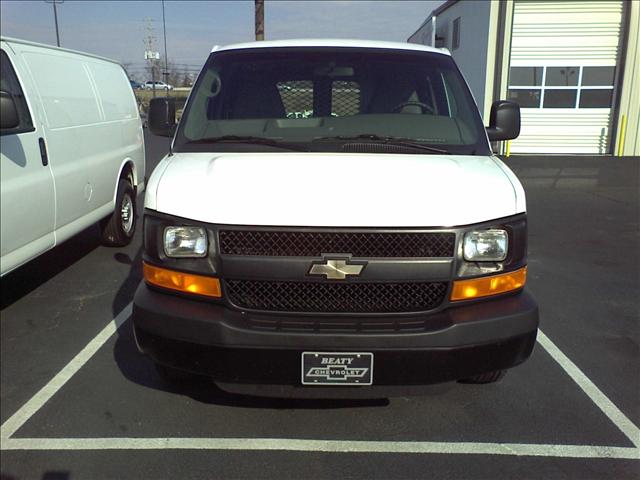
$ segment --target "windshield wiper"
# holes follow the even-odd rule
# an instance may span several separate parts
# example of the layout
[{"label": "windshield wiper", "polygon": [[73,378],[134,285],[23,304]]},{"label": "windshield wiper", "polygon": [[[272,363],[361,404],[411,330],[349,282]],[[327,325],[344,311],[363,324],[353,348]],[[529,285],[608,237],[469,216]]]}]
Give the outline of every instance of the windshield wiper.
[{"label": "windshield wiper", "polygon": [[265,137],[253,136],[225,135],[223,136],[202,138],[200,139],[190,141],[189,143],[203,144],[206,143],[235,143],[248,144],[263,145],[295,151],[308,151],[308,149],[304,146],[268,138]]},{"label": "windshield wiper", "polygon": [[316,138],[314,141],[325,141],[336,140],[340,141],[363,140],[368,140],[379,143],[390,145],[404,146],[418,150],[428,151],[433,153],[452,154],[449,151],[435,147],[433,147],[416,142],[408,138],[389,136],[383,136],[375,134],[361,134],[353,136],[332,136]]}]

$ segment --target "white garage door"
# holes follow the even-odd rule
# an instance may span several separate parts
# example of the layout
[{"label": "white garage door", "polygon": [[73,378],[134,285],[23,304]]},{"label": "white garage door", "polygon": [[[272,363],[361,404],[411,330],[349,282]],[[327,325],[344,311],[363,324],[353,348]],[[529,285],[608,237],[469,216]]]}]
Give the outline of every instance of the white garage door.
[{"label": "white garage door", "polygon": [[520,137],[511,143],[511,153],[569,153],[600,154],[609,152],[614,84],[622,17],[622,1],[549,1],[539,2],[519,1],[515,2],[509,77],[509,98],[520,103],[522,115],[522,129]]}]

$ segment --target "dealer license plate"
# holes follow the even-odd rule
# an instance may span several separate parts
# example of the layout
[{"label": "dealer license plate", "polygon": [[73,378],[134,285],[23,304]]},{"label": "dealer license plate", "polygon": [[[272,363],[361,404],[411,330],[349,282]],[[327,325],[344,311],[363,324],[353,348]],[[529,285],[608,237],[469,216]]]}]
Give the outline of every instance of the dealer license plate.
[{"label": "dealer license plate", "polygon": [[302,352],[302,384],[307,385],[371,385],[373,376],[373,354],[360,352],[355,353],[333,352]]}]

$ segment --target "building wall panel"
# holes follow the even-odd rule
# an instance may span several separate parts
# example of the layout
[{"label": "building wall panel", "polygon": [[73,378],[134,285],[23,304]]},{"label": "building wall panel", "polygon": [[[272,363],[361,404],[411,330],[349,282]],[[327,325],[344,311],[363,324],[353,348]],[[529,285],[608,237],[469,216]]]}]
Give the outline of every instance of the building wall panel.
[{"label": "building wall panel", "polygon": [[[510,67],[579,67],[616,66],[622,25],[623,1],[610,0],[606,1],[542,1],[538,2],[520,1],[515,2],[514,9],[510,62]],[[541,103],[539,108],[522,108],[522,129],[520,137],[512,142],[511,153],[567,153],[602,154],[611,152],[611,130],[612,108],[579,108],[579,102],[572,108],[547,108]],[[542,89],[550,87],[540,84]]]}]

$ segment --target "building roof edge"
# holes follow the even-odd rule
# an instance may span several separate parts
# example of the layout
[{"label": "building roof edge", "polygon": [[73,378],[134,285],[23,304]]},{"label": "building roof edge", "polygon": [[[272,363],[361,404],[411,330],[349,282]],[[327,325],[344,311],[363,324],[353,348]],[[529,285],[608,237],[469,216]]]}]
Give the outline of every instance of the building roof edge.
[{"label": "building roof edge", "polygon": [[407,40],[414,36],[421,29],[429,22],[430,22],[432,18],[437,16],[461,0],[446,0],[445,2],[435,9],[431,11],[429,15],[420,25],[408,38]]}]

